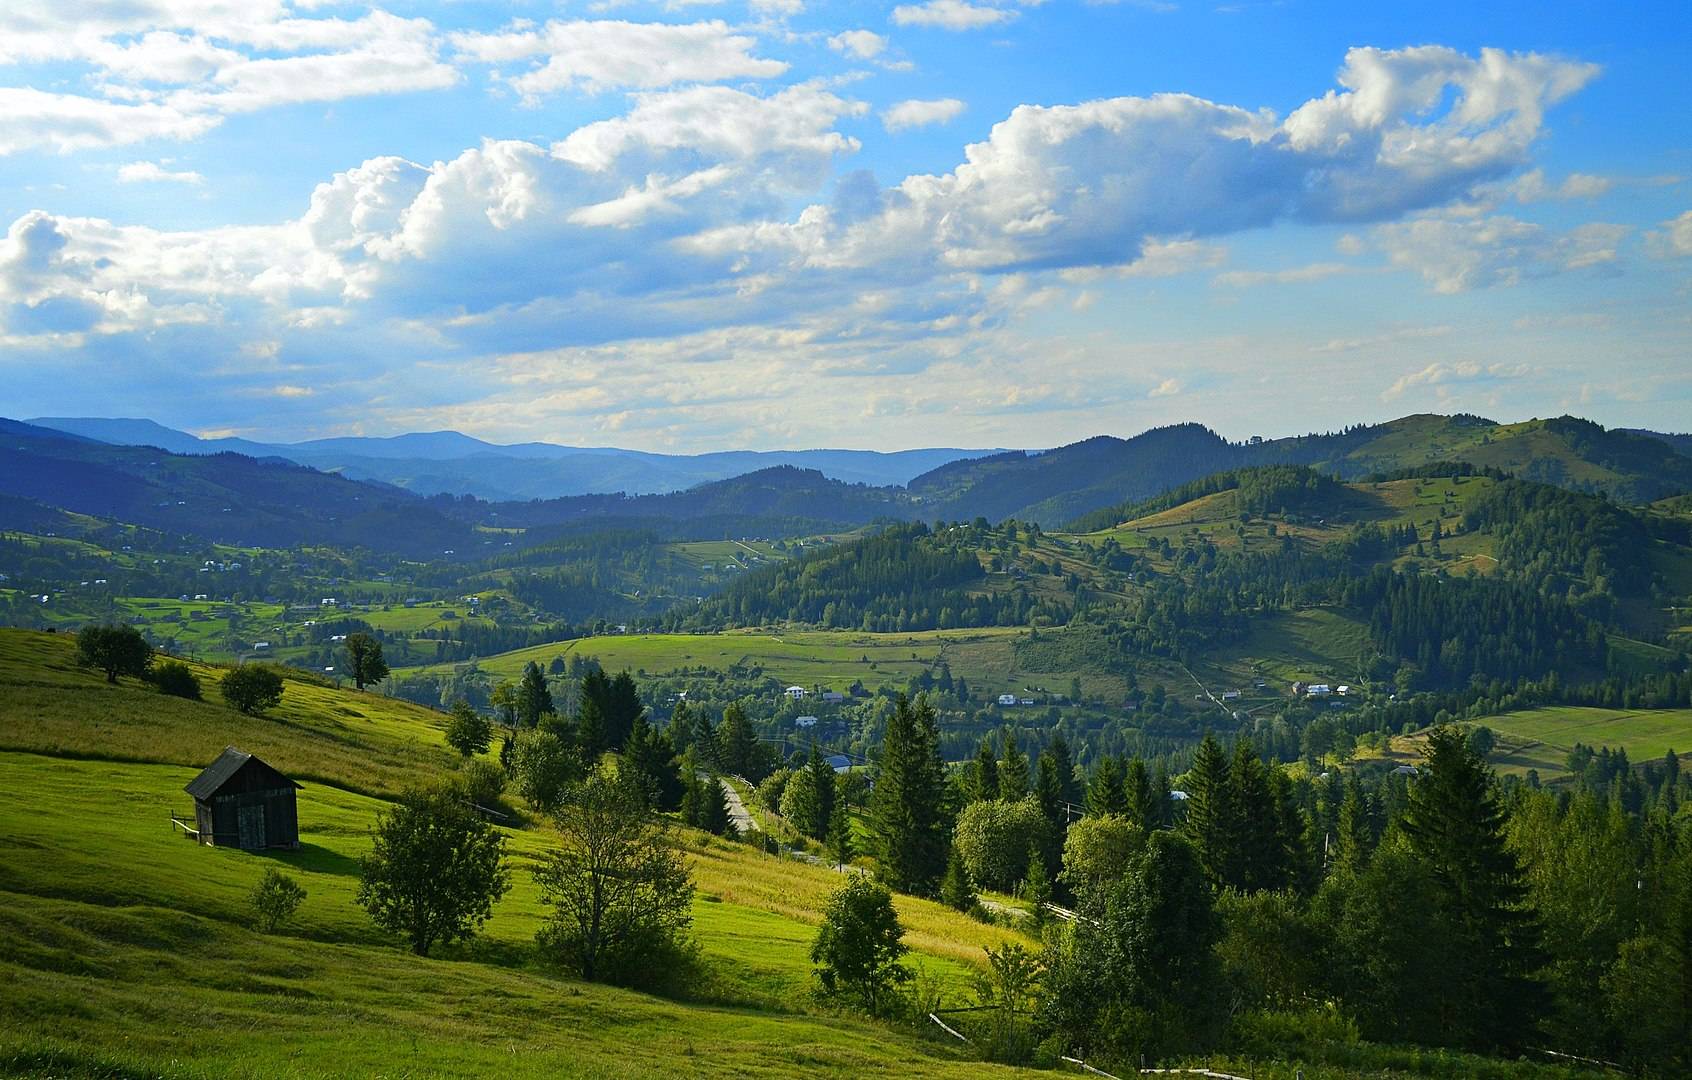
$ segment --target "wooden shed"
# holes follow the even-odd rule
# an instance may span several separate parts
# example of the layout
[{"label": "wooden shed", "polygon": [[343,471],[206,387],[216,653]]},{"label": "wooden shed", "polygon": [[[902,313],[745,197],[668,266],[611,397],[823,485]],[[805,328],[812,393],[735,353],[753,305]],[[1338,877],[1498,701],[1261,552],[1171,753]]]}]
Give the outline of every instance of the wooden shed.
[{"label": "wooden shed", "polygon": [[195,799],[197,836],[201,843],[255,850],[267,848],[298,848],[299,836],[295,790],[300,786],[262,760],[229,746],[220,757],[184,788]]}]

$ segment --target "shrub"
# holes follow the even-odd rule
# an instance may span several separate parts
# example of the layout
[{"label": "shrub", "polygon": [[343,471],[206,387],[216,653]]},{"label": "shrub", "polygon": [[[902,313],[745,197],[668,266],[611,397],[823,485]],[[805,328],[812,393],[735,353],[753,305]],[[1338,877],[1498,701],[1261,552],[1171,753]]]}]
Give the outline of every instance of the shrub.
[{"label": "shrub", "polygon": [[484,807],[493,807],[505,790],[506,778],[504,770],[493,762],[478,759],[467,762],[460,773],[466,796],[474,804]]},{"label": "shrub", "polygon": [[775,771],[758,784],[755,790],[757,801],[764,807],[774,813],[781,813],[781,801],[788,783],[794,774],[794,770],[784,767]]},{"label": "shrub", "polygon": [[580,756],[553,732],[539,729],[519,731],[514,741],[512,751],[512,770],[516,790],[539,811],[547,814],[558,805],[568,784],[584,772]]},{"label": "shrub", "polygon": [[251,901],[257,913],[260,927],[266,933],[273,932],[293,915],[306,896],[306,891],[291,878],[272,867],[267,869],[259,882],[250,895]]},{"label": "shrub", "polygon": [[151,679],[161,692],[170,695],[192,700],[201,700],[202,690],[200,681],[187,664],[175,660],[162,662],[151,672]]},{"label": "shrub", "polygon": [[273,666],[258,664],[246,664],[229,671],[220,681],[220,690],[227,703],[242,713],[257,714],[279,703],[283,693],[283,678]]}]

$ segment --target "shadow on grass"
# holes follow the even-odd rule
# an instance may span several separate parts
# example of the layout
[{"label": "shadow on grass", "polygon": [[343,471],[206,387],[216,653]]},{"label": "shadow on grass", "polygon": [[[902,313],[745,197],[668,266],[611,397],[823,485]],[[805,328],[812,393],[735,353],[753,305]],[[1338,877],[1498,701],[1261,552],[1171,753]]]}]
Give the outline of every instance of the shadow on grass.
[{"label": "shadow on grass", "polygon": [[301,842],[299,848],[291,851],[279,850],[266,850],[253,853],[262,858],[271,859],[286,865],[313,872],[344,876],[358,876],[360,872],[358,860],[315,844]]}]

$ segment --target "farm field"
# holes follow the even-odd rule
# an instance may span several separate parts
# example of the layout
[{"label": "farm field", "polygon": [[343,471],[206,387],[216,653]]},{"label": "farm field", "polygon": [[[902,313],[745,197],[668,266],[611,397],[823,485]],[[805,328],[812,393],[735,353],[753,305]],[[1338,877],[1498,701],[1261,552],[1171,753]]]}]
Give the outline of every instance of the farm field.
[{"label": "farm field", "polygon": [[[530,948],[543,911],[527,868],[550,841],[547,826],[507,830],[513,885],[480,939],[423,961],[379,935],[353,901],[358,863],[382,800],[355,789],[388,790],[442,776],[449,761],[428,710],[292,681],[274,719],[242,718],[219,705],[175,701],[128,681],[115,687],[69,663],[68,641],[56,635],[0,632],[0,715],[8,749],[0,752],[0,976],[9,986],[0,1027],[0,1073],[50,1071],[62,1075],[340,1075],[402,1070],[411,1075],[639,1076],[684,1059],[693,1075],[1014,1075],[957,1059],[949,1048],[880,1026],[819,1014],[810,1001],[808,948],[824,901],[839,875],[689,830],[680,833],[696,878],[695,931],[708,981],[698,1001],[663,1000],[562,979],[538,961]],[[171,828],[166,814],[192,805],[181,786],[231,741],[300,778],[301,849],[259,855],[194,845]],[[977,923],[937,904],[900,897],[914,962],[957,994],[982,959],[982,946],[1018,939],[1014,932]],[[277,936],[253,933],[246,895],[265,866],[283,866],[309,893],[296,921]],[[349,720],[380,701],[380,715]]]},{"label": "farm field", "polygon": [[1578,742],[1594,748],[1606,746],[1625,750],[1633,764],[1661,758],[1671,750],[1683,754],[1692,752],[1692,710],[1678,709],[1625,711],[1578,707],[1550,707],[1501,715],[1481,720],[1499,739],[1492,760],[1501,773],[1524,772],[1536,767],[1543,779],[1566,773],[1565,758]]},{"label": "farm field", "polygon": [[[1024,631],[1012,628],[985,628],[972,630],[926,631],[901,634],[875,634],[841,631],[733,631],[715,634],[646,634],[612,635],[548,644],[501,654],[476,661],[478,668],[500,678],[516,679],[530,660],[546,666],[554,657],[577,653],[598,659],[604,667],[659,674],[700,667],[716,670],[756,666],[777,680],[807,686],[822,684],[843,690],[859,678],[868,686],[887,683],[903,684],[944,658],[954,672],[973,679],[972,658],[983,646],[1005,645]],[[446,673],[461,665],[444,664],[415,669],[427,673]]]}]

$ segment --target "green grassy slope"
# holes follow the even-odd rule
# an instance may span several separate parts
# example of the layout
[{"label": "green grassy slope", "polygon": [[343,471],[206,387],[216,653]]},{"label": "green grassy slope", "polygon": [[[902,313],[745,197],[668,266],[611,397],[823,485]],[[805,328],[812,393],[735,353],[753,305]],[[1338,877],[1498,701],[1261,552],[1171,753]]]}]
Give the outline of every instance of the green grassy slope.
[{"label": "green grassy slope", "polygon": [[[397,1075],[642,1076],[683,1068],[695,1075],[1012,1075],[959,1060],[950,1048],[876,1025],[812,1013],[807,950],[823,899],[839,876],[684,830],[698,888],[694,922],[710,984],[702,1001],[672,1002],[561,979],[536,962],[530,947],[543,912],[526,867],[549,842],[546,827],[508,831],[515,883],[480,939],[430,960],[415,959],[376,932],[353,902],[357,866],[383,793],[443,775],[449,761],[430,710],[293,680],[274,718],[242,718],[217,704],[175,701],[127,680],[115,688],[73,665],[65,636],[0,630],[0,1020],[0,1072],[76,1075],[265,1076]],[[167,812],[192,806],[181,786],[226,743],[239,743],[300,779],[301,850],[257,855],[193,845],[170,826]],[[982,946],[1015,938],[928,902],[900,898],[916,960],[944,985],[961,986],[979,961]],[[285,867],[309,892],[296,921],[279,936],[254,933],[245,897],[266,866]]]}]

